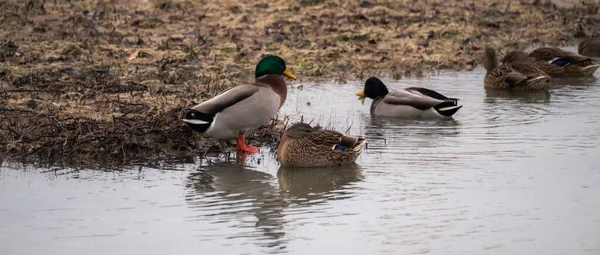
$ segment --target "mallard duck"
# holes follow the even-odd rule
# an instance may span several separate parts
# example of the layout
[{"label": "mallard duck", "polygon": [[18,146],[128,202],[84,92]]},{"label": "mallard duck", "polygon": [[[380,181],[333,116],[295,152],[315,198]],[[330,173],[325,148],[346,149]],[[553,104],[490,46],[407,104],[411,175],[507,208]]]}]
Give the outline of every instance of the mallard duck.
[{"label": "mallard duck", "polygon": [[559,67],[563,69],[566,76],[592,76],[595,71],[600,67],[600,64],[595,64],[590,57],[571,52],[555,47],[540,47],[530,52],[529,56],[534,58],[551,64]]},{"label": "mallard duck", "polygon": [[450,117],[458,111],[463,106],[458,104],[458,99],[453,98],[449,98],[435,91],[429,89],[418,87],[411,87],[401,90],[394,90],[390,92],[382,81],[375,77],[369,77],[365,83],[364,90],[356,93],[363,104],[366,97],[373,99],[370,109],[371,114],[375,115],[392,117],[415,118],[431,118]]},{"label": "mallard duck", "polygon": [[484,78],[484,88],[489,89],[523,90],[532,90],[547,89],[547,83],[550,79],[550,76],[542,75],[535,77],[529,77],[515,70],[509,65],[503,64],[499,64],[496,52],[493,48],[485,47],[483,59],[483,64],[486,70],[486,74]]},{"label": "mallard duck", "polygon": [[588,39],[582,40],[578,46],[578,52],[579,54],[593,58],[600,58],[600,38],[590,38]]},{"label": "mallard duck", "polygon": [[360,154],[366,143],[365,139],[357,137],[345,135],[339,132],[332,130],[326,130],[318,126],[312,127],[306,123],[295,123],[286,130],[283,135],[277,149],[277,159],[283,167],[317,167],[338,166],[353,163]]},{"label": "mallard duck", "polygon": [[212,138],[219,140],[237,138],[237,149],[246,152],[257,152],[258,148],[245,144],[245,134],[259,127],[274,116],[286,100],[287,90],[284,75],[292,79],[297,79],[287,68],[284,60],[277,56],[267,56],[256,65],[255,74],[255,82],[236,86],[216,96],[193,107],[187,112],[183,121],[187,123],[192,129]]},{"label": "mallard duck", "polygon": [[515,50],[508,53],[502,58],[502,63],[506,65],[510,65],[514,70],[524,74],[529,77],[535,77],[544,76],[557,77],[564,76],[565,72],[563,68],[556,66],[544,61],[538,60],[534,58],[529,56],[526,52],[520,51]]}]

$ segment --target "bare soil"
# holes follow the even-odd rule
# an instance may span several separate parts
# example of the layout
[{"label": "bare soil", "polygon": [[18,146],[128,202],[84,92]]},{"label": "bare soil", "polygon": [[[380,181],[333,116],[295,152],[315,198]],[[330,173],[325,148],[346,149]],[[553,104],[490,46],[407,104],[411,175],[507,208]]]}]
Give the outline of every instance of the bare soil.
[{"label": "bare soil", "polygon": [[[535,44],[563,45],[576,43],[579,38],[600,36],[599,1],[490,1],[424,0],[365,1],[301,0],[293,1],[267,0],[219,1],[141,0],[79,1],[4,0],[0,4],[0,157],[43,160],[63,159],[76,160],[110,160],[121,161],[145,159],[188,158],[206,151],[201,135],[191,131],[180,119],[185,109],[240,82],[252,81],[255,63],[266,54],[281,55],[300,81],[324,79],[342,82],[374,75],[387,76],[398,79],[440,69],[470,70],[478,64],[483,47],[490,44],[504,52],[511,49],[522,49]],[[253,144],[275,143],[282,126],[281,121],[272,121],[256,132]]]}]

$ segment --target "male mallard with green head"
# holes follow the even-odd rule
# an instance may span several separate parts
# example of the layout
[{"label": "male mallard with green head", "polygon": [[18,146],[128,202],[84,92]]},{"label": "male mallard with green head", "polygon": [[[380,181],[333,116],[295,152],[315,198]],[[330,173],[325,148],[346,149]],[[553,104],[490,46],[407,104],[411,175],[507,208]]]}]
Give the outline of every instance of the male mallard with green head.
[{"label": "male mallard with green head", "polygon": [[553,65],[561,68],[564,70],[565,76],[592,76],[600,65],[593,62],[592,58],[571,52],[555,47],[540,47],[529,53],[529,56],[541,61],[544,61]]},{"label": "male mallard with green head", "polygon": [[286,76],[292,79],[297,79],[287,68],[283,59],[277,56],[267,56],[258,63],[255,70],[255,82],[236,86],[214,97],[191,108],[183,120],[194,130],[212,138],[220,140],[237,138],[237,149],[246,152],[257,152],[258,148],[245,144],[245,134],[259,127],[273,117],[284,103],[287,95],[287,88],[284,78]]},{"label": "male mallard with green head", "polygon": [[417,87],[412,87],[400,90],[389,91],[384,83],[379,79],[375,77],[371,77],[366,80],[364,90],[356,93],[363,104],[366,97],[373,99],[370,109],[371,114],[375,115],[392,117],[413,118],[439,118],[450,117],[458,111],[463,106],[458,104],[458,99],[453,98],[449,98],[435,91],[429,89]]},{"label": "male mallard with green head", "polygon": [[590,38],[588,39],[582,40],[578,46],[578,52],[579,54],[593,58],[597,58],[596,60],[600,59],[600,38]]},{"label": "male mallard with green head", "polygon": [[551,77],[544,75],[529,77],[515,70],[509,65],[503,64],[499,64],[496,52],[493,48],[485,47],[483,59],[483,64],[486,70],[486,74],[484,78],[484,88],[489,89],[518,90],[536,90],[547,89],[547,84]]},{"label": "male mallard with green head", "polygon": [[366,143],[365,139],[357,137],[345,135],[339,132],[332,130],[325,130],[318,126],[312,128],[309,124],[303,123],[295,123],[286,130],[283,135],[277,149],[277,159],[283,167],[315,167],[338,166],[352,163],[357,159]]}]

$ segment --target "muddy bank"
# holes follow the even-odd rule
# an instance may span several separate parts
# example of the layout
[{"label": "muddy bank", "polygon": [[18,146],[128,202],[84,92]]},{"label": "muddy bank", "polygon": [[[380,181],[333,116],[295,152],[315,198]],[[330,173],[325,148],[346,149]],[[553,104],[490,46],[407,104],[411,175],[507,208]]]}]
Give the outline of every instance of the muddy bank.
[{"label": "muddy bank", "polygon": [[[524,48],[533,44],[569,44],[587,36],[599,36],[600,18],[597,6],[573,1],[499,1],[490,3],[455,1],[291,1],[287,2],[257,1],[188,1],[154,0],[68,1],[8,0],[0,3],[0,64],[0,153],[2,157],[107,159],[128,160],[147,155],[163,158],[189,157],[208,149],[196,141],[201,138],[179,121],[184,109],[214,95],[236,83],[253,80],[253,67],[264,54],[279,54],[301,81],[323,78],[341,81],[373,75],[388,75],[399,78],[438,69],[469,70],[478,64],[482,47],[488,44],[505,49]],[[266,124],[255,137],[255,144],[275,141],[280,125]]]}]

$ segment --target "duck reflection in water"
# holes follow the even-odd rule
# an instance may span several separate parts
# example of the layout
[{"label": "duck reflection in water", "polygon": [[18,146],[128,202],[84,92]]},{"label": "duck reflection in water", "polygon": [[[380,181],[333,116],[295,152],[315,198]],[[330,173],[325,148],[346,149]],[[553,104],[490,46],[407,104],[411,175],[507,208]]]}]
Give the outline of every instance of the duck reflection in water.
[{"label": "duck reflection in water", "polygon": [[[285,230],[289,220],[285,218],[288,207],[293,204],[305,208],[304,210],[317,210],[316,205],[326,203],[331,199],[346,199],[353,196],[348,184],[362,179],[362,171],[355,163],[340,167],[326,168],[328,167],[295,169],[280,167],[277,172],[278,180],[272,175],[246,167],[242,167],[234,162],[223,162],[204,166],[198,171],[191,173],[188,177],[187,187],[189,191],[186,200],[190,208],[198,214],[192,220],[197,221],[207,221],[213,224],[227,223],[226,228],[236,228],[235,234],[226,237],[230,239],[242,238],[252,240],[256,245],[280,252],[284,250],[288,241]],[[254,220],[248,220],[248,216],[255,216]],[[264,163],[262,167],[269,167]],[[341,192],[335,190],[346,190]],[[277,164],[272,160],[273,165]]]},{"label": "duck reflection in water", "polygon": [[295,198],[300,197],[310,199],[321,199],[327,197],[349,197],[352,193],[344,192],[336,192],[334,196],[331,192],[337,190],[345,189],[348,184],[363,180],[363,175],[361,169],[358,165],[354,163],[339,167],[298,168],[284,167],[280,167],[277,173],[278,180],[280,189],[287,192],[291,196]]},{"label": "duck reflection in water", "polygon": [[[222,162],[203,167],[198,171],[191,173],[188,177],[188,184],[186,185],[189,190],[186,200],[192,210],[198,213],[194,218],[198,221],[208,221],[212,224],[217,224],[225,222],[237,222],[227,227],[239,228],[234,234],[225,238],[242,238],[252,240],[256,245],[267,248],[279,249],[285,246],[285,220],[282,213],[284,208],[288,208],[288,202],[284,200],[276,188],[276,184],[271,175],[266,173],[242,167],[234,162]],[[248,221],[248,216],[254,216],[255,220]]]},{"label": "duck reflection in water", "polygon": [[497,90],[485,89],[486,100],[491,100],[495,101],[495,99],[502,99],[500,100],[508,99],[512,99],[521,100],[525,102],[532,103],[546,103],[550,101],[551,96],[551,92],[547,90],[525,91],[501,90]]}]

